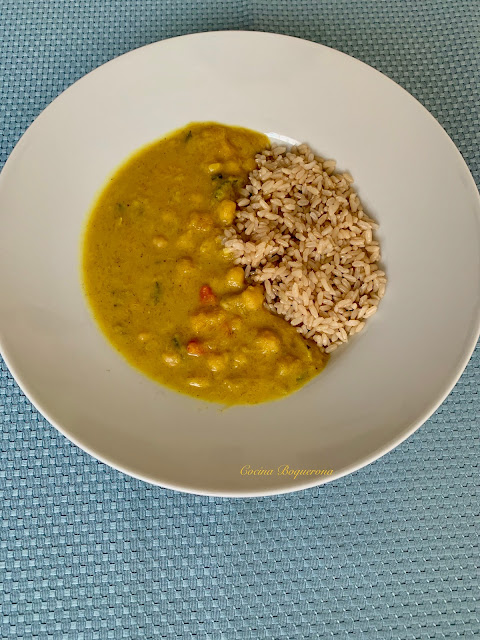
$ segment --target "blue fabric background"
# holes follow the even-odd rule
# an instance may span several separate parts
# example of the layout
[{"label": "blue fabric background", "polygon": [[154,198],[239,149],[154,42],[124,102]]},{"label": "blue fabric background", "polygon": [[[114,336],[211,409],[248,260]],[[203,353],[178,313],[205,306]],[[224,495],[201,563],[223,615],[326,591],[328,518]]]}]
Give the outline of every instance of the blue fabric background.
[{"label": "blue fabric background", "polygon": [[[144,484],[101,465],[64,439],[36,412],[18,389],[3,362],[0,367],[1,486],[0,555],[0,638],[46,638],[81,640],[169,638],[274,640],[300,638],[351,638],[408,639],[480,637],[479,606],[479,505],[478,496],[480,351],[478,347],[463,376],[441,408],[413,437],[381,460],[348,477],[318,489],[273,498],[233,500],[182,495]],[[55,96],[91,69],[128,50],[167,37],[203,30],[246,29],[282,32],[324,43],[361,59],[393,78],[421,101],[442,124],[462,152],[476,180],[480,182],[480,4],[478,0],[238,0],[234,2],[211,0],[0,0],[0,167],[24,130]]]}]

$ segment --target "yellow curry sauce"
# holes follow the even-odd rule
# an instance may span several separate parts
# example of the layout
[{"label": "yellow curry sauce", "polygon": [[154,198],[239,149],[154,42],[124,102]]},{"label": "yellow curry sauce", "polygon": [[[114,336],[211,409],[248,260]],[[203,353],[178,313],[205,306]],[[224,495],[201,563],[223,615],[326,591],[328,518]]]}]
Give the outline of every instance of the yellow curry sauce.
[{"label": "yellow curry sauce", "polygon": [[128,160],[111,178],[95,205],[89,219],[84,239],[83,270],[85,289],[96,319],[109,340],[129,362],[150,377],[172,388],[196,397],[225,404],[256,403],[283,396],[299,388],[323,368],[326,358],[314,344],[309,343],[290,325],[264,308],[263,288],[245,284],[243,268],[235,265],[221,241],[222,229],[231,224],[234,216],[236,191],[245,184],[247,175],[255,166],[254,155],[268,144],[268,139],[259,133],[212,123],[195,123],[141,150]]}]

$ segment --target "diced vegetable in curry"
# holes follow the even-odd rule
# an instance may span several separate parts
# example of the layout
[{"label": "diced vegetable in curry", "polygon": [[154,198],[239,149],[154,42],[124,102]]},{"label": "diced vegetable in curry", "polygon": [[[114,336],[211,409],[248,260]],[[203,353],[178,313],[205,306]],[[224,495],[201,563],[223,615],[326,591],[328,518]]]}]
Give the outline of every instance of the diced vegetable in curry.
[{"label": "diced vegetable in curry", "polygon": [[85,234],[83,264],[85,290],[97,321],[110,341],[130,363],[152,378],[172,388],[196,397],[225,404],[256,403],[283,396],[299,388],[323,368],[326,358],[317,347],[300,336],[293,327],[264,308],[263,288],[245,283],[243,268],[235,265],[221,242],[222,229],[231,224],[235,215],[235,197],[255,165],[254,155],[269,143],[264,136],[252,131],[209,123],[195,123],[143,149],[128,160],[112,177],[93,209]]}]

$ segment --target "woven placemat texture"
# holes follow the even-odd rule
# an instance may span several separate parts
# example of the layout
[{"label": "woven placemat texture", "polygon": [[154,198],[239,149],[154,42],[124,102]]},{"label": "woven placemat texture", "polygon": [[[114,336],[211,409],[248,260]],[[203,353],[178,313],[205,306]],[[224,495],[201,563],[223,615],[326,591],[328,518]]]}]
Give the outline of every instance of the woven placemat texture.
[{"label": "woven placemat texture", "polygon": [[[25,399],[2,362],[0,370],[0,508],[0,639],[104,640],[166,638],[276,640],[323,638],[411,639],[480,638],[478,496],[480,351],[478,347],[464,374],[442,407],[414,436],[381,460],[348,477],[318,489],[266,499],[230,500],[184,495],[143,484],[97,462],[60,436]],[[476,180],[480,183],[480,3],[476,0],[229,0],[0,0],[0,167],[25,129],[52,99],[85,73],[127,50],[167,37],[206,30],[245,29],[281,32],[313,40],[352,54],[388,75],[419,99],[442,124],[462,152]]]}]

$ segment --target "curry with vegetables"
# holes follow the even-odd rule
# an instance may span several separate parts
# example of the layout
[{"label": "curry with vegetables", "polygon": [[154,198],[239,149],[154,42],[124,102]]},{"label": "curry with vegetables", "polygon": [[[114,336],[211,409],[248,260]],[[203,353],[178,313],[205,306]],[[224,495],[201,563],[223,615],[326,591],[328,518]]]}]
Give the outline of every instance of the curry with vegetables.
[{"label": "curry with vegetables", "polygon": [[245,280],[243,268],[234,264],[231,254],[222,246],[221,231],[231,224],[235,215],[237,190],[245,184],[248,174],[255,166],[254,155],[269,143],[263,135],[249,130],[210,123],[194,123],[143,149],[128,160],[111,178],[91,212],[84,237],[83,270],[85,290],[96,319],[109,340],[130,363],[152,378],[176,390],[207,400],[225,404],[256,403],[284,396],[300,387],[324,367],[326,358],[315,345],[302,338],[291,325],[265,308],[263,287],[249,285]]}]

